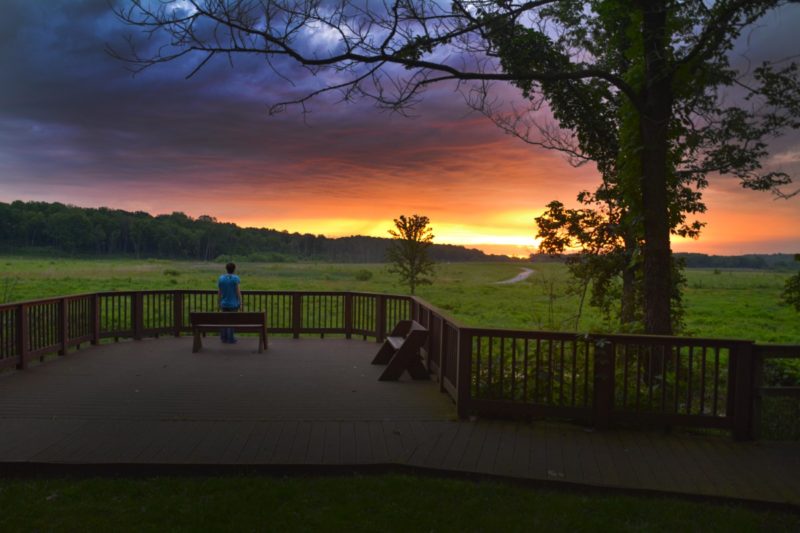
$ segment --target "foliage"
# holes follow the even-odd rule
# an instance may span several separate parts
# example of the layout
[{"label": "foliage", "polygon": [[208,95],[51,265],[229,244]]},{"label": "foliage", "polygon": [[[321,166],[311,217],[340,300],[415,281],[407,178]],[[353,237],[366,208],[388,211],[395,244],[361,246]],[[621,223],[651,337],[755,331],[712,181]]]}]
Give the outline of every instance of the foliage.
[{"label": "foliage", "polygon": [[[740,506],[655,497],[535,489],[507,483],[441,479],[430,476],[387,475],[355,476],[312,477],[215,476],[53,479],[46,478],[0,480],[5,510],[0,516],[0,529],[7,531],[70,531],[81,530],[120,531],[379,531],[530,531],[532,527],[546,531],[693,531],[702,522],[704,531],[730,532],[762,530],[777,532],[798,530],[800,520],[795,514]],[[413,512],[398,502],[413,502]]]},{"label": "foliage", "polygon": [[[0,249],[13,250],[18,253],[28,250],[46,250],[74,255],[154,257],[164,258],[210,260],[221,258],[237,261],[244,259],[252,261],[277,262],[300,259],[345,262],[383,262],[391,239],[357,236],[332,239],[321,235],[293,233],[271,229],[242,228],[234,224],[218,222],[214,217],[204,216],[194,219],[180,212],[155,216],[142,212],[129,212],[107,208],[89,209],[55,203],[14,201],[10,204],[0,203]],[[491,258],[480,251],[451,245],[433,245],[429,254],[438,260],[449,261],[485,260]]]},{"label": "foliage", "polygon": [[[800,311],[800,271],[787,280],[782,294],[782,298],[787,304],[791,305],[798,311]],[[796,254],[794,259],[800,263],[800,254]]]},{"label": "foliage", "polygon": [[370,270],[363,269],[356,272],[354,278],[358,281],[366,281],[370,280],[373,276],[373,274]]},{"label": "foliage", "polygon": [[[607,323],[619,322],[613,329],[630,332],[643,330],[643,300],[641,243],[629,237],[630,233],[626,228],[625,213],[611,201],[602,201],[598,196],[583,191],[578,197],[584,207],[579,209],[567,209],[560,201],[551,202],[544,213],[535,219],[538,228],[537,237],[541,238],[539,249],[540,253],[559,256],[570,250],[579,249],[578,253],[567,255],[566,261],[570,274],[579,282],[576,288],[583,295],[590,291],[589,304],[601,310]],[[682,326],[683,308],[681,289],[684,283],[680,259],[673,257],[672,292],[672,329],[679,332]]]},{"label": "foliage", "polygon": [[434,236],[430,227],[428,217],[415,214],[409,217],[402,215],[394,221],[396,230],[388,230],[393,240],[387,251],[387,258],[391,265],[388,271],[399,275],[401,283],[408,285],[411,295],[415,294],[416,288],[420,285],[427,285],[433,283],[428,276],[433,275],[435,262],[430,258],[430,250]]}]

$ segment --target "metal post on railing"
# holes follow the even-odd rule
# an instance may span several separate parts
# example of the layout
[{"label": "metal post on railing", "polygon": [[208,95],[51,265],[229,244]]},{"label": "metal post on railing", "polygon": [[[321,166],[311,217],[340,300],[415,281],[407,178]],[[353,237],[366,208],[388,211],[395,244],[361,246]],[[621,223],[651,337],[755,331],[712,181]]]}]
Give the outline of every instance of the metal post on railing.
[{"label": "metal post on railing", "polygon": [[456,400],[458,417],[462,419],[466,419],[470,413],[471,384],[472,350],[472,334],[470,330],[464,329],[457,329],[458,335],[456,381]]},{"label": "metal post on railing", "polygon": [[737,440],[752,440],[754,436],[753,425],[754,419],[753,415],[755,391],[756,384],[754,379],[755,375],[755,351],[753,342],[738,343],[731,351],[731,357],[735,360],[734,375],[729,377],[730,381],[730,389],[733,393],[733,437]]},{"label": "metal post on railing", "polygon": [[62,297],[59,301],[59,321],[60,347],[58,351],[58,355],[62,356],[67,355],[69,335],[69,317],[68,302],[66,298]]},{"label": "metal post on railing", "polygon": [[611,425],[611,416],[614,404],[615,350],[615,345],[611,340],[598,337],[595,341],[594,360],[594,426],[598,429],[608,429]]},{"label": "metal post on railing", "polygon": [[349,292],[344,295],[344,326],[346,339],[351,339],[352,335],[353,327],[353,294]]},{"label": "metal post on railing", "polygon": [[131,316],[133,331],[133,338],[136,340],[141,340],[143,335],[143,296],[141,292],[136,292],[131,297]]},{"label": "metal post on railing", "polygon": [[173,319],[174,337],[180,337],[183,326],[183,291],[173,291]]},{"label": "metal post on railing", "polygon": [[299,293],[292,293],[292,326],[293,338],[297,339],[299,338],[302,326],[302,295]]},{"label": "metal post on railing", "polygon": [[385,340],[386,332],[386,299],[385,295],[378,295],[376,301],[376,342],[382,342]]},{"label": "metal post on railing", "polygon": [[29,325],[27,311],[27,306],[24,304],[20,304],[16,310],[16,330],[17,352],[19,357],[19,361],[17,365],[17,369],[26,369],[28,365],[27,357],[28,349]]},{"label": "metal post on railing", "polygon": [[92,345],[98,345],[100,338],[100,295],[96,293],[92,295],[91,306],[92,326],[91,335],[91,339],[90,341]]}]

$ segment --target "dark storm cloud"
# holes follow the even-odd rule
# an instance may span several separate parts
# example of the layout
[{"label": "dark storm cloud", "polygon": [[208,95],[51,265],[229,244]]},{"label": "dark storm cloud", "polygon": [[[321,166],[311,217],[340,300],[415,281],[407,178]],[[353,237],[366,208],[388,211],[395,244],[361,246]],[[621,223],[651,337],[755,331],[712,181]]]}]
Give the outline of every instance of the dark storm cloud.
[{"label": "dark storm cloud", "polygon": [[[106,43],[124,52],[124,35],[132,31],[116,19],[105,0],[31,2],[19,0],[5,3],[1,27],[0,69],[5,80],[0,89],[0,169],[4,183],[112,186],[117,183],[191,180],[195,184],[224,178],[244,182],[274,183],[321,180],[346,179],[358,171],[402,172],[411,176],[415,170],[442,164],[450,146],[481,145],[499,135],[490,128],[457,127],[475,119],[463,117],[461,96],[443,87],[431,92],[424,115],[425,128],[421,130],[418,122],[380,113],[366,103],[328,107],[318,104],[304,122],[295,110],[269,118],[267,105],[288,97],[289,88],[257,58],[237,58],[233,69],[226,61],[214,61],[189,81],[183,78],[195,66],[196,58],[156,67],[132,77],[123,63],[104,53]],[[291,71],[300,84],[294,95],[320,83]]]}]

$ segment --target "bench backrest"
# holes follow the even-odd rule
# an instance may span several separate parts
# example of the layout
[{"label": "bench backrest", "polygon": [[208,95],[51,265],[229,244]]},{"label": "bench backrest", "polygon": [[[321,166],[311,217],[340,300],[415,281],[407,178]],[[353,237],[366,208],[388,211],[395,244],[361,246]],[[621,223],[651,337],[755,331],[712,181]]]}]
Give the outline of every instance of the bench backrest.
[{"label": "bench backrest", "polygon": [[206,324],[223,325],[252,324],[266,324],[266,313],[262,312],[190,312],[190,320],[192,325]]},{"label": "bench backrest", "polygon": [[427,332],[428,331],[426,327],[414,320],[412,320],[411,323],[411,331],[419,330]]}]

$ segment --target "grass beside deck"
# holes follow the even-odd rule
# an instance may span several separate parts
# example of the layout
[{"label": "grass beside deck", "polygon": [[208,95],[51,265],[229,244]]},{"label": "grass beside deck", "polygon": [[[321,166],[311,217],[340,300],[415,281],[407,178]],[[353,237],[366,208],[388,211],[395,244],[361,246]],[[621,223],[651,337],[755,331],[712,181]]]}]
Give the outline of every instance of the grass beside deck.
[{"label": "grass beside deck", "polygon": [[3,503],[0,525],[2,531],[253,531],[459,531],[699,531],[709,532],[796,531],[800,528],[800,515],[785,512],[748,508],[736,505],[693,502],[675,499],[547,491],[494,482],[478,482],[399,475],[349,476],[300,478],[250,477],[103,479],[60,479],[0,480],[0,498]]}]

